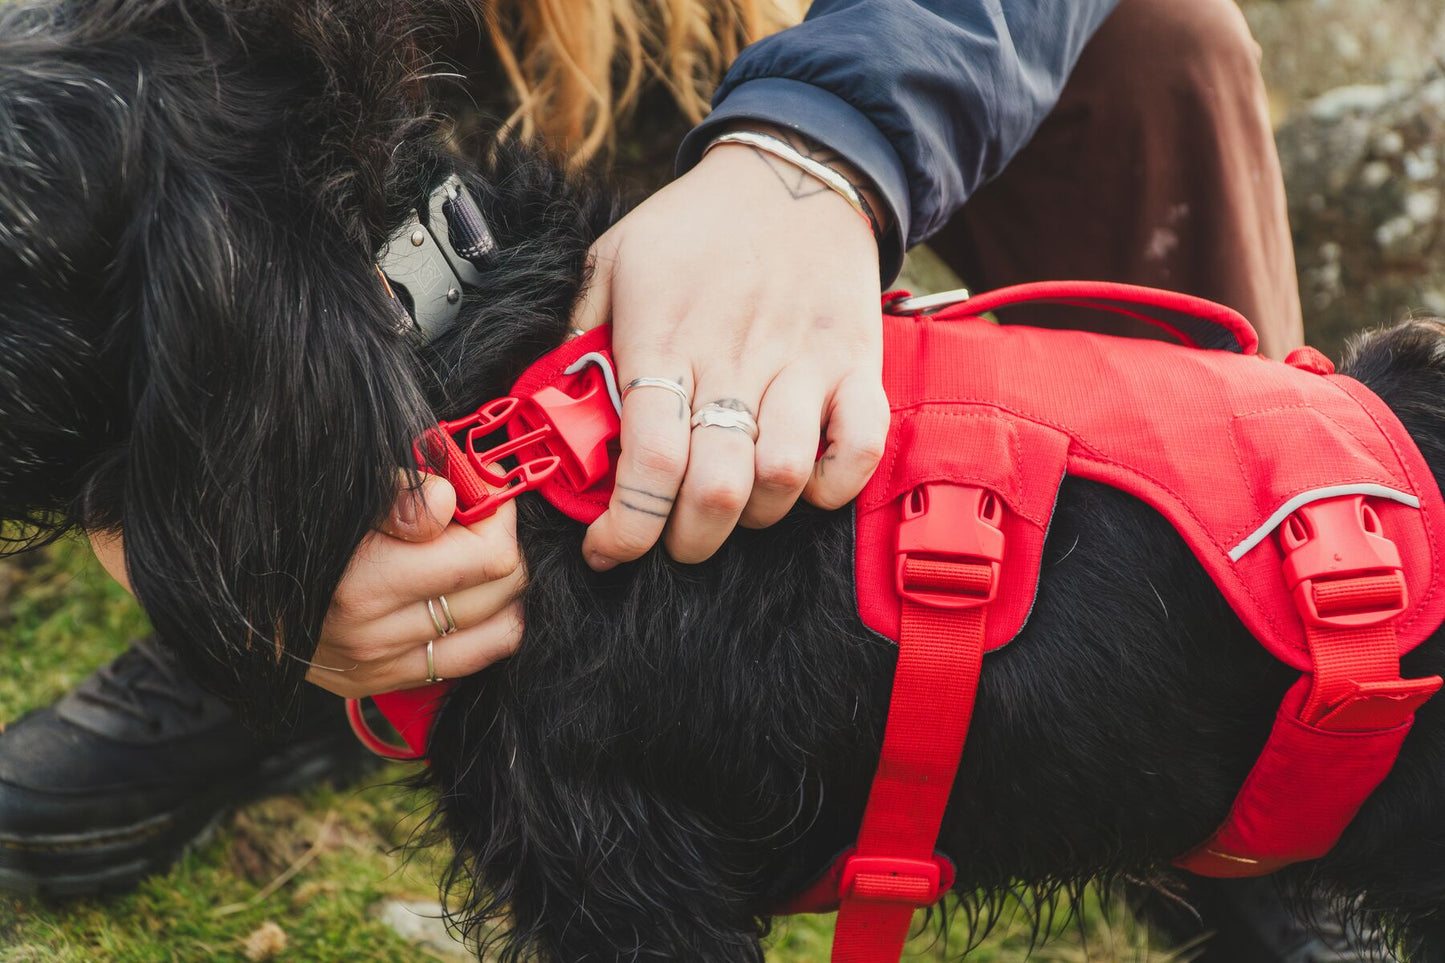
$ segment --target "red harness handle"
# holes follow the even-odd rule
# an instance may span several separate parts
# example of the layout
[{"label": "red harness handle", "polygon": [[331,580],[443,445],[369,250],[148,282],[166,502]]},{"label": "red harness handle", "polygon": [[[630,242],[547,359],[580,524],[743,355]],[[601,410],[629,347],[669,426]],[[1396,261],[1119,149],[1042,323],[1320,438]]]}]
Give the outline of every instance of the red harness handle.
[{"label": "red harness handle", "polygon": [[1248,355],[1257,353],[1258,337],[1249,321],[1233,309],[1209,300],[1181,293],[1116,282],[1098,281],[1049,281],[1014,285],[971,296],[938,311],[933,317],[944,319],[965,318],[1029,305],[1058,304],[1127,316],[1162,329],[1187,346],[1205,349],[1225,350]]}]

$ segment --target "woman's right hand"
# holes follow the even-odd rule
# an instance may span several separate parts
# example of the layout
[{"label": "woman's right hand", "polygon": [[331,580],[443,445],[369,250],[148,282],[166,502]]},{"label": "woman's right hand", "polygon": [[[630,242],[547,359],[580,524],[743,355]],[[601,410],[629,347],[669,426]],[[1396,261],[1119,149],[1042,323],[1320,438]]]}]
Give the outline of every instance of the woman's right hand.
[{"label": "woman's right hand", "polygon": [[[425,474],[419,491],[402,490],[385,525],[361,542],[334,596],[306,679],[340,696],[357,697],[419,686],[427,683],[426,643],[433,640],[435,673],[444,680],[472,674],[513,653],[522,635],[522,610],[519,597],[526,580],[517,542],[515,505],[508,501],[492,516],[468,526],[450,523],[456,500],[452,486],[442,478]],[[448,618],[437,599],[443,595],[457,630],[439,638],[427,601],[444,627]]]}]

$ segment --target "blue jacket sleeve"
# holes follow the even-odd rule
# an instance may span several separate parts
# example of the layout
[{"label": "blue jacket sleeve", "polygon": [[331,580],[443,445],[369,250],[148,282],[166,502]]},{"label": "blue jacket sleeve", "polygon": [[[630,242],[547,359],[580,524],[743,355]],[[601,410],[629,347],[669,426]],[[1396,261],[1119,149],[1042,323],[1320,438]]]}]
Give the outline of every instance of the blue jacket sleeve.
[{"label": "blue jacket sleeve", "polygon": [[797,130],[848,158],[873,180],[893,213],[893,227],[880,249],[884,281],[896,277],[905,248],[935,233],[978,187],[998,174],[1031,137],[1055,102],[1085,43],[1115,6],[1118,0],[815,0],[804,23],[749,46],[736,60],[714,98],[714,111],[684,141],[678,156],[679,173],[692,167],[721,127],[743,121],[763,121]]}]

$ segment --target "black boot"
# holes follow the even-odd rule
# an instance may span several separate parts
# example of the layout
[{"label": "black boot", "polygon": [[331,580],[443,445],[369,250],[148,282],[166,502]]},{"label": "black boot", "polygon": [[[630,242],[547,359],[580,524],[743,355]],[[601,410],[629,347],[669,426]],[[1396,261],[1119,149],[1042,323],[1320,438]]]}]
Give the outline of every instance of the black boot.
[{"label": "black boot", "polygon": [[[1324,905],[1312,906],[1298,897],[1284,898],[1272,878],[1232,879],[1190,878],[1184,897],[1193,911],[1154,892],[1131,894],[1139,900],[1138,910],[1154,925],[1166,932],[1175,943],[1196,945],[1200,948],[1188,958],[1194,963],[1364,963],[1389,959],[1381,933],[1340,926],[1337,915]],[[1307,921],[1300,916],[1300,909],[1312,918]]]},{"label": "black boot", "polygon": [[242,728],[230,710],[191,681],[155,640],[142,640],[53,705],[26,714],[0,734],[0,891],[70,895],[127,887],[173,863],[187,847],[203,839],[238,803],[293,790],[323,777],[360,775],[372,758],[350,734],[339,699],[309,685],[295,738],[284,744],[264,744]]}]

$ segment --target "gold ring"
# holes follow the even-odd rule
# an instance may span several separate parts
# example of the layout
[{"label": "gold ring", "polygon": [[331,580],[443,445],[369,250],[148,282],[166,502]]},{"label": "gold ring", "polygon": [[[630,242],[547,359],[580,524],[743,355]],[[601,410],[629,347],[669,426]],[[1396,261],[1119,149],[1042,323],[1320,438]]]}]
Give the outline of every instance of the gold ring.
[{"label": "gold ring", "polygon": [[436,675],[434,659],[434,640],[428,640],[425,646],[427,666],[427,674],[426,683],[431,684],[435,684],[444,681],[442,678]]}]

